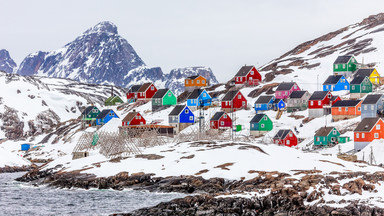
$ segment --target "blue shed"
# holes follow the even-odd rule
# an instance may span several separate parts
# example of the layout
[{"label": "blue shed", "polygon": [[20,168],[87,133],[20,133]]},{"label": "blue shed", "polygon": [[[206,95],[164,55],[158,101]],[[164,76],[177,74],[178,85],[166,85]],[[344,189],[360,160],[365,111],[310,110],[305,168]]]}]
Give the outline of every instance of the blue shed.
[{"label": "blue shed", "polygon": [[323,84],[323,91],[334,91],[349,90],[350,88],[349,82],[347,80],[343,75],[332,75],[327,78],[327,79]]},{"label": "blue shed", "polygon": [[196,107],[203,106],[210,106],[212,103],[212,97],[205,91],[207,90],[198,89],[196,89],[192,91],[187,100],[187,105],[191,107],[198,106]]},{"label": "blue shed", "polygon": [[256,101],[254,107],[257,114],[259,110],[260,111],[264,111],[271,110],[273,109],[273,104],[275,100],[275,96],[260,96]]},{"label": "blue shed", "polygon": [[96,118],[96,125],[103,125],[105,124],[113,118],[119,118],[115,112],[111,109],[104,109]]},{"label": "blue shed", "polygon": [[279,108],[280,110],[286,108],[286,103],[281,99],[275,99],[273,103],[273,105],[274,109],[278,110]]},{"label": "blue shed", "polygon": [[21,144],[21,150],[24,151],[28,151],[30,148],[31,144]]},{"label": "blue shed", "polygon": [[195,118],[193,113],[188,106],[184,105],[177,105],[169,114],[169,123],[194,123]]}]

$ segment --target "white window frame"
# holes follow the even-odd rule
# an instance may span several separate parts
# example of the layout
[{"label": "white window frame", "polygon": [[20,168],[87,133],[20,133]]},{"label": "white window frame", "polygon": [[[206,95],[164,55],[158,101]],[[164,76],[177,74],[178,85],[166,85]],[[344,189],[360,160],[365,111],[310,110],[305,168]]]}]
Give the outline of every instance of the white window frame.
[{"label": "white window frame", "polygon": [[267,120],[267,116],[264,116],[264,120]]},{"label": "white window frame", "polygon": [[238,97],[238,99],[241,99],[241,94],[239,94]]},{"label": "white window frame", "polygon": [[348,111],[348,107],[345,107],[345,111],[347,112]]},{"label": "white window frame", "polygon": [[189,109],[185,109],[185,114],[189,114]]},{"label": "white window frame", "polygon": [[155,90],[154,89],[154,86],[151,86],[151,91]]},{"label": "white window frame", "polygon": [[185,80],[185,84],[188,84],[188,80]]},{"label": "white window frame", "polygon": [[310,105],[313,106],[314,105],[313,101],[310,101]]},{"label": "white window frame", "polygon": [[289,137],[292,137],[293,135],[291,131],[289,134]]},{"label": "white window frame", "polygon": [[355,85],[352,85],[351,89],[352,87],[352,90],[355,90]]},{"label": "white window frame", "polygon": [[376,127],[377,130],[380,130],[380,124],[377,124]]},{"label": "white window frame", "polygon": [[361,136],[361,138],[365,138],[365,133],[362,133]]},{"label": "white window frame", "polygon": [[341,106],[340,108],[339,106],[338,111],[341,112],[342,110]]},{"label": "white window frame", "polygon": [[357,107],[359,108],[356,110],[361,111],[361,107]]},{"label": "white window frame", "polygon": [[253,75],[254,75],[254,71],[251,71],[250,74]]},{"label": "white window frame", "polygon": [[338,65],[336,63],[335,65],[335,69],[338,69]]},{"label": "white window frame", "polygon": [[203,97],[206,97],[206,93],[203,93]]},{"label": "white window frame", "polygon": [[191,122],[193,120],[193,116],[190,116],[189,119]]},{"label": "white window frame", "polygon": [[220,121],[220,125],[223,126],[224,126],[224,121]]},{"label": "white window frame", "polygon": [[374,109],[374,105],[371,105],[371,111],[375,110]]},{"label": "white window frame", "polygon": [[359,133],[356,133],[356,138],[359,138]]},{"label": "white window frame", "polygon": [[286,140],[286,144],[289,145],[290,144],[290,140]]},{"label": "white window frame", "polygon": [[379,138],[379,133],[374,133],[374,138],[377,138],[375,139]]},{"label": "white window frame", "polygon": [[226,119],[227,117],[226,113],[225,115],[224,113],[223,118]]},{"label": "white window frame", "polygon": [[205,84],[205,80],[202,80],[202,84]]},{"label": "white window frame", "polygon": [[332,133],[334,134],[332,135],[334,135],[338,134],[337,133],[336,129],[335,131],[334,129]]},{"label": "white window frame", "polygon": [[346,67],[344,63],[343,65],[343,69],[347,68]]},{"label": "white window frame", "polygon": [[362,86],[362,90],[366,90],[366,86]]},{"label": "white window frame", "polygon": [[196,84],[200,84],[200,80],[196,80]]},{"label": "white window frame", "polygon": [[264,128],[266,126],[263,124],[261,124],[261,128]]},{"label": "white window frame", "polygon": [[321,101],[318,101],[318,105],[321,105]]}]

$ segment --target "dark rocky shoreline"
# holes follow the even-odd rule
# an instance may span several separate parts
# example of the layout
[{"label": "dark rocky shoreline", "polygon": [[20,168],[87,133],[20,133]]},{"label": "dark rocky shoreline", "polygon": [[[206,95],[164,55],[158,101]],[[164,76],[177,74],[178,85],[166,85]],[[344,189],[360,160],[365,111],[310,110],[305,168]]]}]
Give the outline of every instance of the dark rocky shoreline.
[{"label": "dark rocky shoreline", "polygon": [[[122,172],[114,176],[99,178],[92,174],[81,173],[81,170],[69,172],[57,171],[60,167],[41,171],[34,169],[16,180],[30,182],[36,185],[43,184],[58,188],[80,188],[87,189],[91,188],[120,190],[128,188],[153,192],[177,192],[195,195],[166,202],[153,207],[141,209],[131,213],[115,215],[384,215],[384,209],[369,206],[362,202],[343,200],[337,202],[323,199],[324,193],[340,196],[355,194],[361,194],[364,190],[376,194],[375,184],[382,184],[384,180],[384,172],[369,173],[365,172],[333,173],[323,176],[320,171],[313,170],[299,171],[292,175],[286,173],[254,171],[259,176],[248,180],[237,180],[229,181],[222,178],[205,179],[198,176],[185,176],[155,177],[154,174],[138,173],[130,174],[126,172]],[[216,198],[220,195],[240,194],[244,192],[253,192],[264,195],[250,198],[234,197]],[[348,207],[338,209],[326,206],[328,204],[342,204]],[[349,180],[341,185],[340,180]],[[308,193],[307,191],[311,188],[317,188]],[[305,203],[314,203],[306,206]]]},{"label": "dark rocky shoreline", "polygon": [[0,174],[3,173],[9,173],[20,172],[24,172],[33,170],[33,169],[37,167],[34,165],[30,165],[32,166],[10,166],[0,167]]}]

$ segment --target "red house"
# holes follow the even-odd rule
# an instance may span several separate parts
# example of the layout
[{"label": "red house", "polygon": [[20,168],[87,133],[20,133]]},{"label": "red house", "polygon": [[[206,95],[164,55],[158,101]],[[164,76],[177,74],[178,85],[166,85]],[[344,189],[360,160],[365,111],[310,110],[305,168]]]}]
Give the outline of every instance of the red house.
[{"label": "red house", "polygon": [[137,94],[137,99],[140,100],[148,100],[152,98],[157,91],[157,88],[152,84],[154,83],[145,83],[138,89]]},{"label": "red house", "polygon": [[231,128],[232,126],[232,120],[227,113],[223,112],[216,112],[214,116],[210,119],[210,128],[212,129],[227,128]]},{"label": "red house", "polygon": [[295,146],[298,144],[298,140],[296,136],[293,132],[292,130],[288,129],[286,130],[279,130],[275,136],[273,137],[273,141],[275,144],[284,145],[290,147]]},{"label": "red house", "polygon": [[356,150],[360,150],[367,146],[369,143],[376,139],[384,139],[384,123],[382,119],[378,117],[367,117],[362,120],[357,126],[354,131],[354,149]]},{"label": "red house", "polygon": [[141,125],[145,125],[146,123],[146,121],[139,112],[133,111],[131,112],[129,112],[122,121],[122,126],[126,126]]},{"label": "red house", "polygon": [[330,91],[315,91],[311,96],[308,101],[308,105],[309,117],[312,118],[320,117],[331,113],[331,105],[332,105],[338,101],[341,100],[340,97],[336,96],[334,97]]},{"label": "red house", "polygon": [[224,96],[222,100],[221,105],[222,110],[226,112],[230,112],[238,110],[247,108],[247,100],[239,90],[230,90],[232,91],[228,91],[226,95]]},{"label": "red house", "polygon": [[142,85],[135,85],[131,86],[131,87],[126,94],[127,96],[128,102],[131,102],[136,101],[137,97],[137,93],[141,86]]},{"label": "red house", "polygon": [[258,85],[262,78],[260,74],[254,66],[244,66],[242,67],[241,67],[237,74],[235,76],[235,84],[245,84],[254,85]]}]

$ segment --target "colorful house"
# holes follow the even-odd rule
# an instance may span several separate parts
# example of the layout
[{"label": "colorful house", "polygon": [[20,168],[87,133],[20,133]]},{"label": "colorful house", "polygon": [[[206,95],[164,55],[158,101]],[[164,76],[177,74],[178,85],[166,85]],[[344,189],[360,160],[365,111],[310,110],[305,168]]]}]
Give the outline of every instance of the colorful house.
[{"label": "colorful house", "polygon": [[333,96],[330,91],[315,91],[311,96],[308,101],[308,105],[309,117],[312,118],[320,117],[331,113],[331,105],[340,99],[339,97],[335,97],[335,98],[332,102]]},{"label": "colorful house", "polygon": [[288,129],[281,129],[283,130],[279,130],[273,138],[273,142],[276,144],[283,145],[290,147],[295,146],[298,144],[298,140],[296,136],[293,132],[292,130]]},{"label": "colorful house", "polygon": [[349,83],[343,75],[332,75],[327,78],[327,79],[323,84],[323,91],[334,91],[349,90],[350,86]]},{"label": "colorful house", "polygon": [[357,117],[361,115],[361,107],[362,101],[360,100],[340,100],[333,104],[331,109],[332,117],[333,121],[337,121],[342,120],[349,119]]},{"label": "colorful house", "polygon": [[232,120],[226,112],[216,112],[212,118],[210,120],[210,128],[213,129],[230,128],[232,128]]},{"label": "colorful house", "polygon": [[275,97],[273,96],[259,96],[254,105],[254,107],[257,114],[259,110],[260,111],[264,111],[271,110],[273,109],[273,104],[275,100]]},{"label": "colorful house", "polygon": [[275,98],[278,99],[284,99],[288,98],[293,91],[299,91],[301,90],[297,84],[296,82],[283,82],[279,84],[275,92]]},{"label": "colorful house", "polygon": [[333,69],[334,75],[342,75],[346,78],[349,78],[352,74],[354,72],[357,70],[357,63],[356,59],[352,56],[339,56],[335,61],[333,65]]},{"label": "colorful house", "polygon": [[27,151],[31,148],[31,144],[25,143],[26,144],[21,144],[21,151]]},{"label": "colorful house", "polygon": [[82,112],[81,116],[83,123],[83,127],[88,126],[95,126],[96,124],[96,117],[100,114],[100,110],[95,106],[89,106]]},{"label": "colorful house", "polygon": [[317,130],[315,135],[314,136],[314,145],[319,146],[328,146],[332,144],[334,145],[338,143],[338,137],[340,137],[340,132],[334,127],[321,127],[321,128]]},{"label": "colorful house", "polygon": [[177,98],[171,90],[167,89],[159,89],[152,98],[152,111],[155,111],[165,107],[167,107],[178,104],[177,103]]},{"label": "colorful house", "polygon": [[372,92],[373,85],[372,83],[367,76],[356,76],[350,83],[350,98],[359,98],[363,97],[367,94],[371,92]]},{"label": "colorful house", "polygon": [[141,86],[142,85],[135,85],[131,86],[131,87],[126,94],[127,96],[128,103],[135,102],[137,99],[137,93]]},{"label": "colorful house", "polygon": [[310,94],[308,91],[293,91],[287,100],[287,112],[293,112],[305,110],[308,108],[308,101],[311,95]]},{"label": "colorful house", "polygon": [[246,109],[247,107],[247,100],[239,90],[230,90],[232,91],[228,91],[227,93],[223,98],[221,103],[221,107],[223,111],[227,112],[231,112],[236,111],[242,109]]},{"label": "colorful house", "polygon": [[157,91],[157,89],[154,85],[153,83],[145,83],[138,89],[137,94],[137,100],[150,100],[154,95]]},{"label": "colorful house", "polygon": [[204,77],[200,75],[195,75],[197,76],[191,76],[186,78],[185,81],[185,90],[187,91],[191,91],[197,88],[199,88],[206,87],[208,84],[207,79]]},{"label": "colorful house", "polygon": [[195,107],[193,108],[200,107],[211,106],[212,104],[212,98],[205,89],[194,89],[191,93],[187,99],[187,104],[190,108]]},{"label": "colorful house", "polygon": [[124,102],[119,96],[115,95],[113,96],[112,96],[106,99],[105,104],[105,106],[114,106],[119,104],[123,104]]},{"label": "colorful house", "polygon": [[257,85],[261,82],[262,78],[261,75],[254,66],[242,66],[235,76],[235,84],[240,84]]},{"label": "colorful house", "polygon": [[105,109],[100,112],[100,113],[96,118],[96,125],[103,125],[107,123],[107,122],[113,118],[119,118],[115,112],[111,109]]},{"label": "colorful house", "polygon": [[258,137],[264,135],[273,129],[273,124],[270,118],[265,114],[256,114],[252,119],[250,122],[250,135],[253,136]]},{"label": "colorful house", "polygon": [[146,121],[140,113],[135,111],[132,111],[127,114],[122,121],[122,126],[128,126],[141,125],[145,125],[146,123]]},{"label": "colorful house", "polygon": [[383,109],[384,103],[384,96],[381,94],[371,94],[373,95],[368,95],[363,101],[361,107],[361,119],[367,118],[368,117],[372,117],[383,116],[384,108]]},{"label": "colorful house", "polygon": [[175,127],[175,130],[173,130],[177,133],[189,126],[193,124],[195,121],[195,117],[193,113],[188,106],[184,105],[176,105],[172,111],[170,112],[168,116],[170,125]]},{"label": "colorful house", "polygon": [[282,100],[284,99],[275,99],[273,103],[273,106],[274,110],[282,110],[286,108],[286,103]]},{"label": "colorful house", "polygon": [[372,117],[367,117],[362,120],[355,129],[354,132],[354,147],[356,151],[362,149],[375,139],[384,139],[384,123],[382,119],[378,117],[370,118]]},{"label": "colorful house", "polygon": [[366,68],[362,69],[358,69],[355,73],[355,77],[360,76],[364,77],[368,77],[372,84],[379,85],[380,83],[380,75],[375,68]]}]

